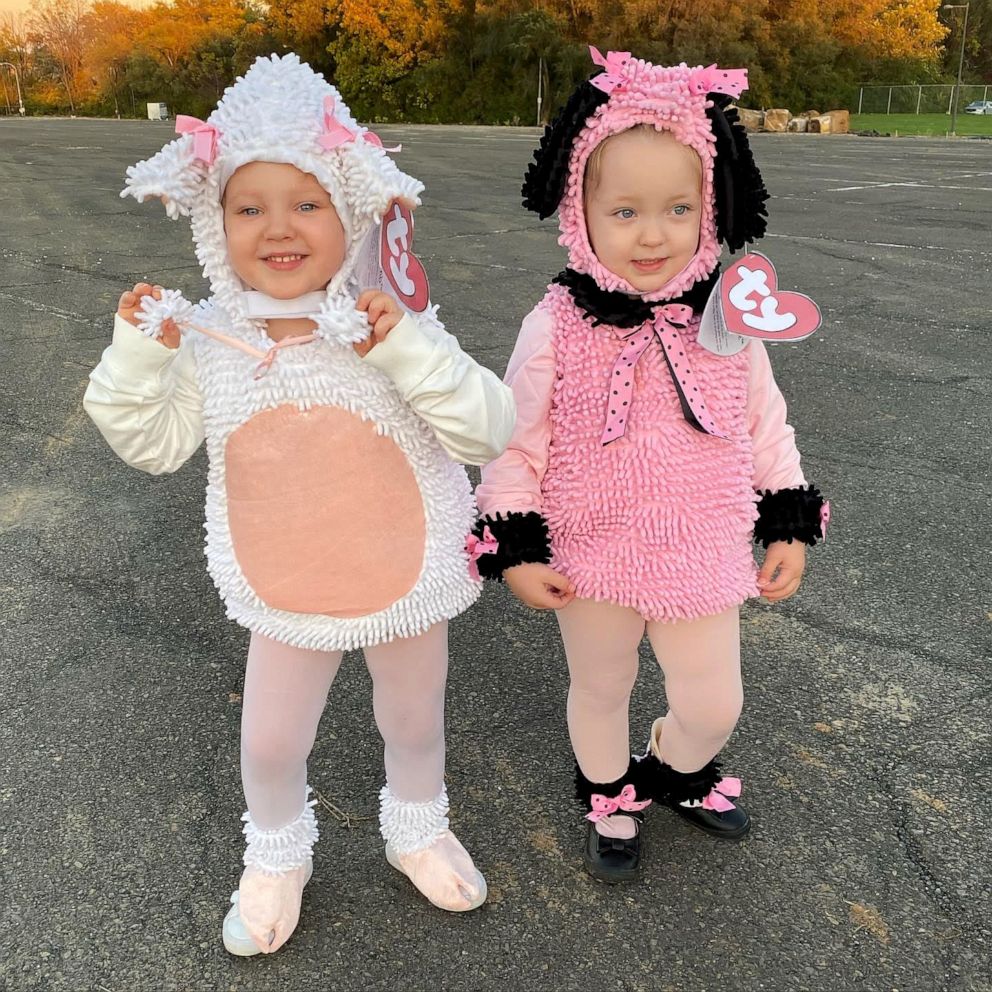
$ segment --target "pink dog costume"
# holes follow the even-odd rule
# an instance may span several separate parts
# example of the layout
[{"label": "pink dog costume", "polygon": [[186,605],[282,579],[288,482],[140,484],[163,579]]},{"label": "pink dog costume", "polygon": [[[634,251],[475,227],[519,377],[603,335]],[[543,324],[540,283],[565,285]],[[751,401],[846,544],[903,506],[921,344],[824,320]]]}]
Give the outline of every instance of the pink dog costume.
[{"label": "pink dog costume", "polygon": [[[485,468],[477,498],[483,517],[476,531],[499,547],[479,562],[483,576],[500,579],[506,567],[544,561],[576,584],[576,601],[558,612],[570,668],[569,729],[577,757],[577,794],[600,833],[590,832],[587,867],[606,882],[630,877],[638,862],[637,837],[602,837],[612,813],[637,815],[649,799],[663,802],[717,837],[741,837],[748,829],[747,815],[726,797],[740,791],[736,780],[721,778],[715,757],[732,730],[741,709],[737,607],[758,592],[751,543],[821,539],[822,497],[804,478],[785,407],[760,341],[727,358],[706,351],[696,340],[700,315],[717,276],[720,241],[734,251],[764,234],[766,194],[731,99],[746,89],[746,70],[657,66],[613,51],[605,58],[592,51],[604,70],[578,88],[543,138],[523,185],[524,205],[547,218],[557,209],[569,265],[525,319],[505,379],[516,395],[517,429],[505,453]],[[604,140],[640,124],[668,132],[697,153],[703,166],[698,250],[685,268],[656,293],[642,294],[599,262],[590,243],[584,212],[584,179],[589,156]],[[654,726],[645,758],[629,761],[627,713],[639,642],[646,629],[665,672],[670,712]]]}]

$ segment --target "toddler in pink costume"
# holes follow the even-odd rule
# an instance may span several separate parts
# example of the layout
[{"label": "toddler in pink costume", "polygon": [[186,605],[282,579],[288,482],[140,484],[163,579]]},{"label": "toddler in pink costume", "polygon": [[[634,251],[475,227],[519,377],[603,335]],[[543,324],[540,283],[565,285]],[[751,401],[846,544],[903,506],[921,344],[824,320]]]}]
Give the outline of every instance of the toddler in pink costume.
[{"label": "toddler in pink costume", "polygon": [[374,718],[384,740],[386,782],[378,795],[385,855],[435,906],[452,911],[473,910],[486,899],[486,882],[449,827],[445,767],[444,711],[448,621],[472,605],[482,587],[465,542],[477,515],[463,463],[481,464],[501,453],[513,427],[513,396],[494,374],[475,363],[441,325],[432,306],[408,313],[381,287],[370,289],[366,250],[383,221],[389,245],[405,238],[399,202],[416,205],[423,185],[397,168],[375,135],[358,126],[334,88],[295,56],[261,58],[229,89],[207,121],[179,119],[180,137],[127,172],[126,195],[164,200],[170,215],[189,214],[199,260],[211,285],[211,297],[194,308],[174,291],[141,283],[121,298],[111,343],[91,377],[84,406],[114,450],[129,464],[154,474],[176,471],[205,440],[209,464],[206,507],[206,562],[230,617],[251,631],[242,708],[241,771],[246,801],[244,871],[222,929],[227,950],[242,956],[278,950],[295,928],[318,834],[306,769],[327,695],[346,650],[362,649],[372,678]]},{"label": "toddler in pink costume", "polygon": [[[805,546],[822,537],[826,504],[804,477],[782,399],[760,340],[727,358],[707,351],[696,341],[701,314],[717,276],[721,241],[734,251],[764,234],[766,193],[732,102],[746,86],[746,70],[656,66],[620,53],[591,50],[603,70],[581,85],[546,132],[523,185],[524,204],[544,218],[557,210],[569,264],[524,322],[505,377],[517,400],[518,423],[507,451],[484,469],[477,497],[482,517],[475,533],[487,552],[478,563],[484,577],[503,579],[526,604],[556,610],[571,675],[566,717],[576,761],[577,796],[587,812],[586,868],[607,883],[632,879],[639,865],[641,812],[654,800],[715,837],[738,840],[749,830],[749,817],[737,803],[739,780],[723,776],[715,759],[735,727],[742,705],[738,608],[749,596],[783,600],[797,589],[805,566]],[[654,722],[644,756],[630,758],[628,707],[645,630],[665,676],[669,713]],[[752,540],[767,548],[760,573],[751,551]]]}]

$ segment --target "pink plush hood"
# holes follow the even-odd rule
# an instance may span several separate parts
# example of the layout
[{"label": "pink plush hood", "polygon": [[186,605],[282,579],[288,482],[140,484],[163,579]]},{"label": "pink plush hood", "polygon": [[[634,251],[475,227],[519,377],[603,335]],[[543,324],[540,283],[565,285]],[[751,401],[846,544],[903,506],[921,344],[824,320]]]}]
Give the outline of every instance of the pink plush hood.
[{"label": "pink plush hood", "polygon": [[[676,297],[715,269],[721,251],[715,218],[714,173],[716,141],[707,109],[714,106],[710,94],[717,92],[736,97],[747,87],[747,69],[723,70],[715,66],[690,68],[684,63],[674,67],[657,66],[622,52],[610,52],[605,58],[593,47],[593,59],[606,70],[591,80],[592,85],[609,96],[589,117],[573,142],[562,199],[558,206],[561,234],[558,242],[568,250],[570,269],[591,276],[602,290],[623,292],[651,302]],[[586,165],[593,150],[606,138],[641,124],[653,125],[658,130],[670,131],[677,140],[697,152],[702,165],[702,207],[698,250],[687,266],[661,289],[645,295],[601,264],[589,243],[583,201],[583,185]]]}]

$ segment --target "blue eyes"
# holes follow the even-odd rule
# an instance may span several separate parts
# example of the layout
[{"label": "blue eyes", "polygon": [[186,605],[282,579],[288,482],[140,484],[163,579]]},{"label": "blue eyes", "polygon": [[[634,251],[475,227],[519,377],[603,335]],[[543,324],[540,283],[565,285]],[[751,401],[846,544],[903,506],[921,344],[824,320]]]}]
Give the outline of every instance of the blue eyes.
[{"label": "blue eyes", "polygon": [[[249,217],[261,216],[261,210],[253,206],[248,206],[237,210],[237,214]],[[319,210],[319,204],[312,202],[306,202],[299,205],[297,208],[301,213],[310,213]]]},{"label": "blue eyes", "polygon": [[[621,208],[613,212],[613,216],[617,217],[622,220],[632,220],[636,215],[636,211],[631,208]],[[672,213],[677,217],[683,217],[691,211],[692,207],[688,204],[679,204],[672,208]]]}]

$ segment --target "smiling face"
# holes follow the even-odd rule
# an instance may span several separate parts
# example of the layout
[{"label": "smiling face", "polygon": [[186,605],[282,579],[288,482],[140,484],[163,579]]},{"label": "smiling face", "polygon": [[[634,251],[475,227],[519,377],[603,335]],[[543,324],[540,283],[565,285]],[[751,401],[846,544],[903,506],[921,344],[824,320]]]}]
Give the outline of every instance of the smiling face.
[{"label": "smiling face", "polygon": [[306,293],[325,288],[341,267],[346,254],[346,242],[343,226],[328,194],[315,177],[287,163],[252,162],[237,169],[227,183],[223,203],[228,255],[232,268],[249,287],[277,299],[294,299]]},{"label": "smiling face", "polygon": [[590,157],[586,171],[584,192],[586,225],[590,243],[600,263],[642,293],[657,292],[684,269],[696,253],[699,241],[702,173],[700,159],[694,150],[678,142],[670,133],[657,131],[652,127],[636,127],[606,139]]}]

